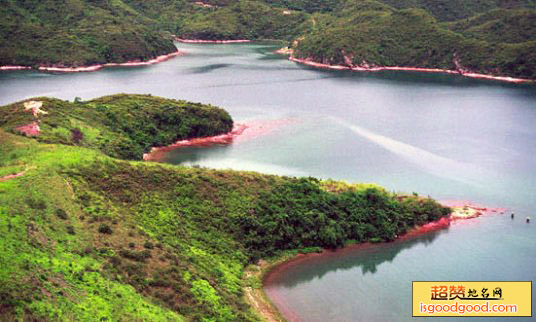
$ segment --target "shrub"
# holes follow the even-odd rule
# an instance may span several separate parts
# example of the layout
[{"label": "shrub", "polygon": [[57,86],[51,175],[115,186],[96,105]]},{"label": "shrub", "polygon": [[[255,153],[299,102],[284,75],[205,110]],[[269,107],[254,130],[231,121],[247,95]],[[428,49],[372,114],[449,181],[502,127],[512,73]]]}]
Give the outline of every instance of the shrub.
[{"label": "shrub", "polygon": [[44,210],[48,207],[47,206],[44,200],[40,199],[28,198],[26,201],[27,204],[30,208],[40,210]]},{"label": "shrub", "polygon": [[75,231],[73,226],[70,225],[66,227],[67,233],[71,235],[75,235]]},{"label": "shrub", "polygon": [[59,208],[55,211],[57,217],[64,220],[68,219],[68,215],[67,214],[63,209]]},{"label": "shrub", "polygon": [[113,232],[112,228],[106,224],[105,225],[104,223],[100,225],[98,229],[99,233],[106,234],[112,234]]},{"label": "shrub", "polygon": [[121,266],[122,260],[121,262],[121,258],[117,256],[112,256],[114,257],[111,257],[109,261],[110,261],[110,262],[114,267],[118,267]]},{"label": "shrub", "polygon": [[73,143],[78,144],[83,140],[84,136],[81,130],[77,128],[75,128],[71,130],[71,138]]},{"label": "shrub", "polygon": [[141,262],[145,262],[146,259],[151,257],[151,255],[150,251],[146,250],[140,251],[129,250],[125,249],[121,249],[119,253],[122,257],[136,261]]}]

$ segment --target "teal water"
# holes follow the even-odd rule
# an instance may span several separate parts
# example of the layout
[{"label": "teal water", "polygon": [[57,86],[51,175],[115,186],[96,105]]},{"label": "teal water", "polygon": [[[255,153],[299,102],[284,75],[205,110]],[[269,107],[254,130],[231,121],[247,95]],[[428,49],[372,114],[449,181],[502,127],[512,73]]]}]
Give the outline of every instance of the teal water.
[{"label": "teal water", "polygon": [[[164,161],[179,164],[251,170],[278,174],[313,176],[357,182],[375,182],[395,191],[416,192],[439,199],[463,199],[490,206],[506,207],[518,214],[515,220],[502,216],[482,217],[463,224],[451,226],[448,230],[406,241],[343,252],[339,255],[320,257],[282,271],[266,288],[271,297],[295,319],[307,321],[387,321],[411,319],[411,280],[533,280],[536,276],[535,222],[527,225],[521,220],[526,216],[536,217],[536,87],[470,79],[457,76],[400,72],[363,73],[319,70],[298,65],[271,53],[277,46],[267,43],[224,45],[177,45],[186,55],[153,66],[130,68],[109,68],[93,73],[67,74],[49,74],[24,71],[0,73],[0,105],[35,96],[52,96],[72,100],[76,97],[86,99],[114,93],[144,93],[219,105],[228,110],[236,121],[251,126],[233,145],[178,149],[167,155]],[[379,305],[390,307],[388,311],[378,313]]]},{"label": "teal water", "polygon": [[[293,321],[407,321],[420,319],[411,317],[411,281],[502,281],[535,280],[535,248],[534,229],[520,220],[512,220],[507,216],[481,217],[470,222],[460,222],[452,225],[446,230],[429,233],[418,237],[387,244],[370,246],[363,249],[351,249],[302,260],[297,264],[284,267],[275,276],[270,278],[265,290],[274,303]],[[476,318],[459,318],[472,320]],[[514,318],[528,320],[529,318]]]}]

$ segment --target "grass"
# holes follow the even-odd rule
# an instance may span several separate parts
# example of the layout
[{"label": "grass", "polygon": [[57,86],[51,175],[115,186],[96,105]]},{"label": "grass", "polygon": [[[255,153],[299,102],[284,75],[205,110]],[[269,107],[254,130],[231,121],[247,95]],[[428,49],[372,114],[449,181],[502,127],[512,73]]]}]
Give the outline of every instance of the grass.
[{"label": "grass", "polygon": [[118,63],[135,60],[148,60],[157,56],[177,51],[169,34],[157,29],[154,22],[117,0],[112,2],[100,1],[65,1],[60,3],[56,1],[18,1],[6,0],[1,2],[0,11],[0,65],[51,66],[83,66],[113,62]]}]

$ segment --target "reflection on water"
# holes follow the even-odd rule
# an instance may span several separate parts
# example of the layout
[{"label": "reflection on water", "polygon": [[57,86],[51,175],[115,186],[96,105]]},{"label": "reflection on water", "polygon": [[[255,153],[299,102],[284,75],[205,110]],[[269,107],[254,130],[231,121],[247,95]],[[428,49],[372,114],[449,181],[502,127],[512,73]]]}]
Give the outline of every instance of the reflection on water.
[{"label": "reflection on water", "polygon": [[223,64],[210,64],[202,66],[196,67],[191,68],[191,73],[197,74],[198,73],[207,73],[221,68],[225,68],[231,66],[231,64],[225,64],[221,63]]},{"label": "reflection on water", "polygon": [[371,274],[375,274],[379,266],[386,262],[390,264],[400,252],[420,244],[425,246],[430,244],[439,236],[448,232],[448,228],[437,231],[429,232],[425,234],[407,239],[386,244],[366,245],[359,245],[335,251],[329,251],[319,256],[315,254],[308,257],[306,256],[285,264],[276,270],[273,275],[266,278],[267,286],[266,291],[269,293],[274,286],[282,286],[288,288],[296,287],[300,284],[309,282],[314,279],[319,279],[323,278],[325,274],[339,271],[359,269],[362,275]]},{"label": "reflection on water", "polygon": [[[254,82],[236,82],[224,84],[217,84],[209,86],[204,85],[203,87],[217,88],[218,87],[231,87],[252,86],[287,83],[310,82],[318,81],[320,79],[339,78],[335,76],[315,77],[300,78],[285,80],[270,80]],[[255,68],[246,68],[251,69],[261,70]]]}]

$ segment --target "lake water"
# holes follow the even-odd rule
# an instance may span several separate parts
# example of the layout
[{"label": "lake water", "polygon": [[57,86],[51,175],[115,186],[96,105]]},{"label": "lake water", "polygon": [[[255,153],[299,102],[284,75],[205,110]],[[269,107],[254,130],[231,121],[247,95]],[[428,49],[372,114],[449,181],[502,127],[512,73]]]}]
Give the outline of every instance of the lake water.
[{"label": "lake water", "polygon": [[481,204],[508,208],[518,214],[513,222],[508,216],[487,216],[453,225],[447,230],[407,240],[308,259],[301,264],[288,266],[265,287],[267,292],[289,318],[307,321],[387,321],[411,319],[411,280],[536,280],[536,223],[524,224],[523,217],[531,215],[536,221],[536,86],[507,84],[448,75],[399,72],[362,73],[313,69],[295,64],[271,52],[277,47],[269,43],[214,45],[177,44],[185,55],[154,66],[129,68],[110,68],[92,73],[68,74],[49,74],[26,71],[0,72],[0,105],[36,96],[51,96],[72,100],[76,97],[87,99],[115,93],[144,93],[218,105],[228,110],[236,122],[250,126],[232,145],[198,148],[192,147],[176,150],[166,156],[165,162],[220,168],[244,169],[276,174],[312,176],[345,180],[351,182],[376,182],[394,191],[415,192],[444,200],[469,200]]}]

